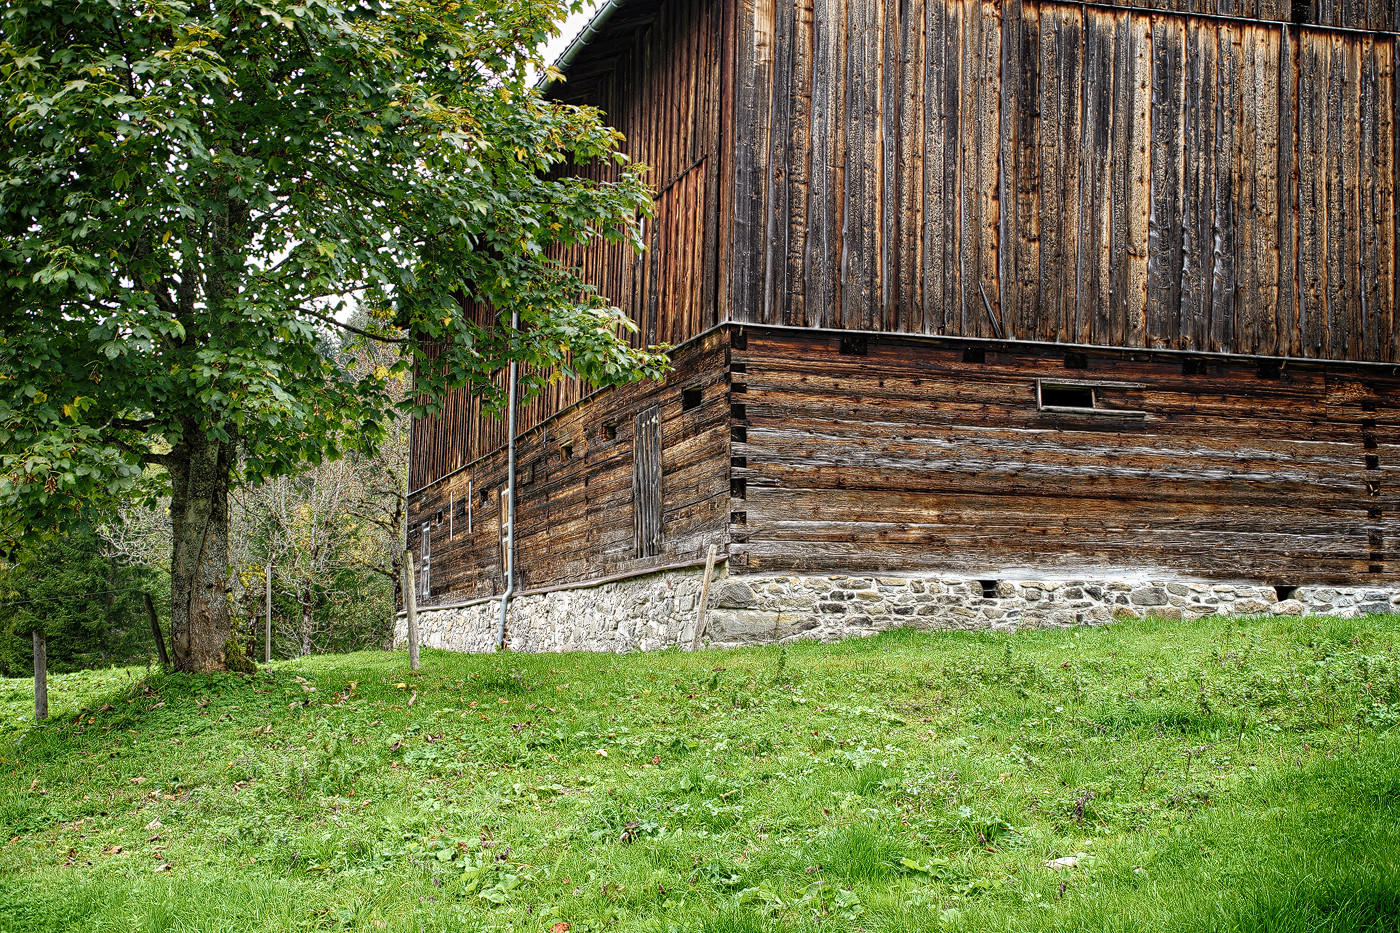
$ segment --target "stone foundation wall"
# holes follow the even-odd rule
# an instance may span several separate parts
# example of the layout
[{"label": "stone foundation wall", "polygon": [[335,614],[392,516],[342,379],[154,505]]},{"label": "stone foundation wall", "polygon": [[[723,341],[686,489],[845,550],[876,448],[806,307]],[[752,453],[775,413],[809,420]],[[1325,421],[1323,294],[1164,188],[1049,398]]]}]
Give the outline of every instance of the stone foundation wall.
[{"label": "stone foundation wall", "polygon": [[[1105,624],[1115,620],[1151,616],[1187,621],[1213,614],[1354,615],[1400,611],[1400,588],[1302,586],[1281,600],[1272,586],[1186,582],[1024,581],[980,581],[940,577],[728,575],[719,570],[712,581],[703,644],[718,647],[808,639],[833,640],[903,627],[937,630],[976,629],[1009,631],[1023,628]],[[510,604],[506,643],[511,650],[539,652],[580,650],[617,652],[691,645],[703,573],[699,568],[658,573],[605,584],[517,597]],[[493,649],[499,611],[498,599],[461,606],[422,610],[419,614],[420,642],[429,647],[471,652]],[[406,639],[406,619],[401,615],[396,624],[395,645]]]}]

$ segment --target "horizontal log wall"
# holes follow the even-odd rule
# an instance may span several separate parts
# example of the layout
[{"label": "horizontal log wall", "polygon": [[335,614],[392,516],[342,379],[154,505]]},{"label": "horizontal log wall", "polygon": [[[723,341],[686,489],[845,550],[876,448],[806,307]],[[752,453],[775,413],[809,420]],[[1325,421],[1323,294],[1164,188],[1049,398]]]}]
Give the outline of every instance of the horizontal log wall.
[{"label": "horizontal log wall", "polygon": [[[608,123],[624,133],[623,149],[634,162],[649,167],[648,179],[656,190],[652,216],[643,221],[647,252],[639,256],[629,244],[601,243],[557,253],[558,260],[578,268],[581,278],[627,314],[639,327],[630,337],[633,346],[678,345],[716,323],[715,283],[718,242],[717,176],[719,160],[720,3],[716,0],[678,0],[656,7],[635,6],[612,18],[604,35],[592,42],[569,70],[568,80],[552,92],[559,100],[602,108]],[[479,401],[460,391],[448,398],[441,415],[415,421],[409,485],[417,490],[506,443],[505,420],[482,411]],[[590,388],[573,379],[552,382],[538,397],[520,407],[518,423],[525,431],[583,398]],[[616,167],[596,164],[577,168],[578,174],[603,181],[616,177]],[[478,320],[486,324],[490,312],[475,307]]]},{"label": "horizontal log wall", "polygon": [[[840,334],[752,331],[734,351],[735,383],[745,382],[741,443],[735,445],[733,510],[743,521],[733,527],[730,572],[945,572],[979,578],[1057,574],[1111,579],[1149,575],[1279,583],[1400,582],[1400,377],[1317,365],[1283,367],[1277,378],[1248,361],[1184,362],[1167,356],[1107,352],[1069,358],[1051,348],[990,346],[982,362],[966,362],[963,348],[907,338],[869,338],[866,356],[842,352]],[[1037,410],[1036,378],[1098,381],[1104,406],[1146,413],[1144,417],[1054,413]]]},{"label": "horizontal log wall", "polygon": [[[675,351],[673,371],[663,380],[602,391],[521,434],[517,444],[517,588],[529,588],[602,578],[704,557],[711,543],[726,547],[729,500],[729,390],[727,372],[727,331],[717,330]],[[420,603],[431,606],[499,594],[503,588],[501,534],[507,451],[499,449],[410,498],[408,543],[418,554],[423,523],[431,529],[431,595]],[[654,555],[643,556],[634,532],[633,488],[635,413],[659,405],[661,420],[661,541]],[[698,404],[688,409],[681,390],[699,391]]]},{"label": "horizontal log wall", "polygon": [[[1008,0],[742,0],[736,47],[734,245],[727,314],[736,322],[1371,361],[1400,359],[1400,318],[1396,314],[1396,39],[1388,33],[1355,33],[1238,19],[1243,16],[1288,20],[1293,12],[1264,0],[1213,0],[1179,7],[1212,17],[1102,6]],[[1312,22],[1394,30],[1394,3],[1314,3],[1303,15]]]}]

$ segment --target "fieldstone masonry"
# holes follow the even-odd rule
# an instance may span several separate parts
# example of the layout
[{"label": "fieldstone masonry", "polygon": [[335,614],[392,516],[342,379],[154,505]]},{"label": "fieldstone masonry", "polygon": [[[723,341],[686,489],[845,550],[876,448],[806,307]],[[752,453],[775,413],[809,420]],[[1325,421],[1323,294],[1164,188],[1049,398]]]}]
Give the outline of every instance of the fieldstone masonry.
[{"label": "fieldstone masonry", "polygon": [[[1148,617],[1189,620],[1213,614],[1332,615],[1346,617],[1369,613],[1400,612],[1400,588],[1305,586],[1281,593],[1271,586],[1188,582],[984,581],[928,576],[726,576],[721,569],[712,581],[703,644],[719,647],[809,639],[829,641],[902,627],[936,630],[976,629],[1008,631],[1024,628],[1106,624],[1115,620]],[[510,604],[506,642],[510,649],[535,652],[580,650],[622,652],[692,644],[703,573],[699,568],[656,573],[609,583],[517,597]],[[420,640],[429,647],[469,652],[490,651],[494,645],[500,603],[495,599],[419,611]],[[406,638],[406,619],[398,617],[394,642],[401,646]]]}]

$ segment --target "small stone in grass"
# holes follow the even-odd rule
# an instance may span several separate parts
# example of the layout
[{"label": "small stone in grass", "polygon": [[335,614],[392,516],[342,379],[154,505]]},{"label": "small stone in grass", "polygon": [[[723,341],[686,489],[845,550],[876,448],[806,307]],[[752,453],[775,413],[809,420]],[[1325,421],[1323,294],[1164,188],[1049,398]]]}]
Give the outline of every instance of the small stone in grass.
[{"label": "small stone in grass", "polygon": [[1044,866],[1055,871],[1059,871],[1076,867],[1079,863],[1079,858],[1075,856],[1067,856],[1045,861]]}]

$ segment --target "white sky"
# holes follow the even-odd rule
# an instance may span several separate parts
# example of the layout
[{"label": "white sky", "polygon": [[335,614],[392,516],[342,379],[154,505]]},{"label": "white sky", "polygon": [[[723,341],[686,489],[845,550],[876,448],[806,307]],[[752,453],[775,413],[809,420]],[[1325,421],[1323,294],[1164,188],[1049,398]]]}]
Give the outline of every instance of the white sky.
[{"label": "white sky", "polygon": [[545,46],[543,58],[548,64],[553,64],[564,51],[572,40],[584,27],[600,4],[602,0],[585,0],[584,10],[570,16],[563,24],[560,36],[553,40]]}]

